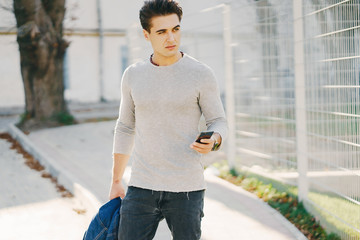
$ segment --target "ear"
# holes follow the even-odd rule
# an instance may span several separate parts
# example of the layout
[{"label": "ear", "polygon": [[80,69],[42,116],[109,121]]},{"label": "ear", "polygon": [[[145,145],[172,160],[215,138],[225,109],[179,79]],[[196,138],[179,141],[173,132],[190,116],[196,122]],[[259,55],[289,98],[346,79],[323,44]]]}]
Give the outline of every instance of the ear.
[{"label": "ear", "polygon": [[144,29],[143,28],[143,33],[146,40],[149,41],[149,33]]}]

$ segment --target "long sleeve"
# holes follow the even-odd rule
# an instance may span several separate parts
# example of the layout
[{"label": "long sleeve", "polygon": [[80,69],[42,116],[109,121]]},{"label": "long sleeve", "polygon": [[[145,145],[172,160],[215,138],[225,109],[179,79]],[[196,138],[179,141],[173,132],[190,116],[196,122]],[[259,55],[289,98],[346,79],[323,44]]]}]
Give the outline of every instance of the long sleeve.
[{"label": "long sleeve", "polygon": [[123,75],[121,86],[121,99],[119,112],[119,116],[116,123],[114,135],[113,148],[113,153],[118,153],[130,155],[133,149],[134,144],[135,132],[135,106],[131,94],[131,90],[129,84],[129,69],[127,69]]},{"label": "long sleeve", "polygon": [[204,81],[201,85],[200,90],[199,104],[202,112],[206,121],[207,130],[217,132],[221,135],[222,139],[226,138],[228,132],[228,128],[224,110],[220,97],[220,93],[216,79],[212,71],[211,70],[207,72],[205,78],[204,76]]}]

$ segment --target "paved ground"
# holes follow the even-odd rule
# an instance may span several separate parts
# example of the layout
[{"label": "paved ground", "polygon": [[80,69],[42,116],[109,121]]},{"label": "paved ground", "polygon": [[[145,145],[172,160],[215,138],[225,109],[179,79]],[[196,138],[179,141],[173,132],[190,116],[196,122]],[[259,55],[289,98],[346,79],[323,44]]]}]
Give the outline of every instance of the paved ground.
[{"label": "paved ground", "polygon": [[57,192],[55,184],[50,181],[50,179],[41,177],[41,173],[31,169],[24,164],[25,161],[22,155],[11,149],[11,144],[4,139],[0,139],[0,219],[1,233],[0,239],[5,240],[34,239],[53,240],[76,239],[81,239],[84,232],[92,216],[88,211],[80,215],[75,211],[87,211],[77,198],[63,198],[59,192]]},{"label": "paved ground", "polygon": [[18,122],[19,116],[17,115],[13,115],[9,116],[0,116],[0,133],[3,132],[7,131],[7,127],[9,124]]},{"label": "paved ground", "polygon": [[[48,179],[41,178],[40,173],[29,169],[24,165],[21,157],[9,148],[9,144],[4,141],[0,141],[0,226],[9,237],[1,238],[5,240],[12,239],[80,239],[94,212],[87,204],[87,198],[60,198],[53,185]],[[111,175],[111,155],[113,130],[115,121],[86,123],[70,126],[35,131],[26,137],[36,149],[41,150],[41,153],[52,158],[61,171],[68,176],[73,176],[73,183],[91,191],[99,204],[106,203]],[[235,240],[240,239],[255,240],[272,239],[276,240],[295,239],[306,239],[294,229],[295,228],[274,210],[251,194],[238,187],[216,177],[210,171],[205,174],[208,187],[205,200],[205,215],[202,225],[202,240]],[[166,240],[171,239],[169,231],[164,221],[159,226],[155,240]],[[3,128],[2,123],[14,122],[14,117],[3,115],[0,119],[0,133]],[[87,110],[82,110],[81,105],[78,109],[72,108],[78,114],[83,114],[81,119],[85,119]],[[86,215],[79,215],[72,209],[87,210]],[[125,183],[129,177],[131,169],[129,165],[126,172]],[[90,118],[98,118],[101,113],[92,113]],[[219,156],[212,155],[205,161],[212,161]],[[15,225],[17,229],[22,228],[14,233]],[[2,230],[1,237],[6,236]],[[112,111],[107,111],[110,117]],[[96,111],[101,111],[101,106]]]},{"label": "paved ground", "polygon": [[[67,171],[76,176],[79,183],[89,190],[103,203],[107,201],[109,185],[111,178],[111,168],[112,162],[111,158],[113,130],[115,121],[107,121],[109,122],[89,123],[65,127],[42,130],[33,132],[28,136],[34,144],[43,150],[47,155],[56,156],[57,162]],[[278,240],[287,239],[296,239],[293,233],[282,224],[283,220],[278,219],[270,207],[265,204],[249,193],[241,189],[210,174],[206,175],[208,187],[206,194],[205,205],[205,217],[203,220],[203,240],[242,239],[274,239]],[[162,223],[155,239],[160,240],[170,239],[170,235],[165,223]],[[130,167],[129,166],[126,177],[128,179]]]}]

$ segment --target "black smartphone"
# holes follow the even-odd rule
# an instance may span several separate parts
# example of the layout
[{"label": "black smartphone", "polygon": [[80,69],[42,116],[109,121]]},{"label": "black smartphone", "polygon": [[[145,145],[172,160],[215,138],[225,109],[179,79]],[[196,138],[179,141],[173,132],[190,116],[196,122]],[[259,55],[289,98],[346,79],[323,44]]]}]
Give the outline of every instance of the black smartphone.
[{"label": "black smartphone", "polygon": [[214,132],[213,131],[210,131],[206,132],[201,132],[199,136],[197,137],[196,142],[203,144],[205,143],[201,143],[200,140],[203,139],[210,139]]}]

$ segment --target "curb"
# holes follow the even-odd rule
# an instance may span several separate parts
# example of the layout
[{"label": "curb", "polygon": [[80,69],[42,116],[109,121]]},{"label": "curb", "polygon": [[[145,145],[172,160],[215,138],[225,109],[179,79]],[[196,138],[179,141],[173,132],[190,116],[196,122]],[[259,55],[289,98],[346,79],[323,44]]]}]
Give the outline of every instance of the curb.
[{"label": "curb", "polygon": [[274,209],[268,204],[257,197],[253,194],[247,191],[240,187],[236,186],[233,184],[211,173],[207,173],[206,177],[207,176],[209,180],[218,182],[219,183],[237,191],[240,191],[253,199],[255,201],[264,206],[264,208],[280,222],[284,227],[290,231],[296,240],[308,240],[308,238],[298,229],[290,222],[280,213]]},{"label": "curb", "polygon": [[13,124],[9,124],[7,129],[9,134],[23,147],[25,151],[32,155],[45,169],[48,172],[54,177],[57,178],[58,183],[62,185],[69,191],[77,198],[81,201],[84,206],[90,210],[90,212],[97,212],[101,204],[99,200],[87,189],[78,182],[80,182],[77,177],[72,174],[59,165],[52,157],[46,154],[40,149],[35,146],[26,135]]}]

